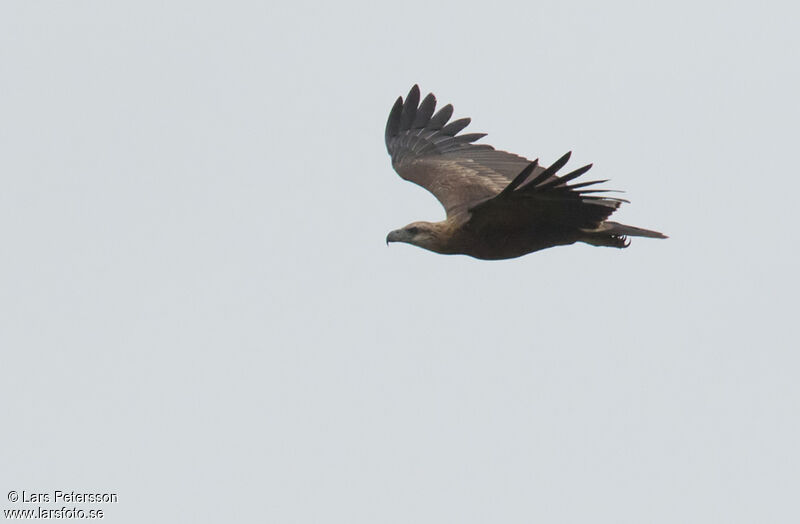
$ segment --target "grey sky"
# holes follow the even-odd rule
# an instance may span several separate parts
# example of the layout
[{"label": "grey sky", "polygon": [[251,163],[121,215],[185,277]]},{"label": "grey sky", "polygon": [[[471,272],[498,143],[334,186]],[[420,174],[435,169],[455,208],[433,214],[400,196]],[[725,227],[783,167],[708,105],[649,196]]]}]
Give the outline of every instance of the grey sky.
[{"label": "grey sky", "polygon": [[[432,523],[707,523],[798,522],[800,482],[796,223],[800,72],[797,9],[792,3],[667,2],[661,5],[627,2],[300,3],[234,2],[11,2],[0,6],[0,344],[3,356],[0,509],[32,506],[6,502],[8,490],[118,492],[120,503],[104,506],[107,522]],[[613,218],[670,235],[669,241],[635,239],[626,251],[572,245],[501,263],[442,256],[404,245],[384,246],[385,233],[415,220],[438,220],[445,214],[432,195],[394,175],[383,142],[383,127],[393,100],[415,84],[474,120],[468,131],[490,133],[482,142],[549,163],[567,151],[631,200]]]}]

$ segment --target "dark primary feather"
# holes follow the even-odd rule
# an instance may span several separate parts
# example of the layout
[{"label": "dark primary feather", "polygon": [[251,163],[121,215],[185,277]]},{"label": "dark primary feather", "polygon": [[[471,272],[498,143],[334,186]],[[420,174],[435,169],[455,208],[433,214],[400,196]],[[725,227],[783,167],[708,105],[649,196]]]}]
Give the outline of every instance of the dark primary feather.
[{"label": "dark primary feather", "polygon": [[[447,122],[451,117],[453,113],[454,109],[452,105],[448,104],[442,108],[433,116],[425,127],[429,130],[434,131],[441,129]],[[434,107],[436,101],[434,96],[433,98],[434,102]]]},{"label": "dark primary feather", "polygon": [[409,93],[404,104],[401,116],[400,129],[405,130],[412,129],[411,124],[414,122],[420,95],[419,89],[412,89]]},{"label": "dark primary feather", "polygon": [[532,162],[515,177],[501,192],[498,196],[505,196],[514,191],[518,187],[526,180],[529,178],[529,177],[538,166],[538,158]]},{"label": "dark primary feather", "polygon": [[436,97],[430,92],[425,98],[419,107],[413,124],[411,129],[419,129],[424,128],[431,118],[435,109],[436,103]]}]

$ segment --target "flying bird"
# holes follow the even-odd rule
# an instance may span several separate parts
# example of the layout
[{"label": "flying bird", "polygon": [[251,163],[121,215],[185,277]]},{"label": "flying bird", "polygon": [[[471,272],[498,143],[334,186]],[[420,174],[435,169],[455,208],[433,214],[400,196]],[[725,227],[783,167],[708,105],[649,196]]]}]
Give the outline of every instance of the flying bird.
[{"label": "flying bird", "polygon": [[446,220],[438,222],[417,221],[389,233],[385,242],[404,242],[441,254],[464,254],[480,259],[492,260],[513,258],[551,247],[582,242],[596,246],[626,248],[629,244],[628,236],[668,238],[661,233],[608,221],[608,217],[626,200],[600,195],[610,191],[590,187],[608,180],[595,180],[569,184],[592,168],[591,163],[561,176],[557,174],[570,158],[570,151],[548,167],[514,154],[473,142],[487,135],[483,133],[458,134],[470,123],[469,117],[450,121],[454,108],[449,104],[436,111],[436,98],[431,92],[420,102],[420,88],[414,84],[404,101],[399,96],[390,112],[385,132],[385,141],[394,169],[402,178],[424,187],[437,198],[446,211]]}]

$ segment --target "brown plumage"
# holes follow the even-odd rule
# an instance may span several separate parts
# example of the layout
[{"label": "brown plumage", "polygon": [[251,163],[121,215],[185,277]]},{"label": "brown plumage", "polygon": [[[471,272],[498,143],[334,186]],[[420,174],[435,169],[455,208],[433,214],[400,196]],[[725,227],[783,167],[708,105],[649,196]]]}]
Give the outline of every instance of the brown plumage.
[{"label": "brown plumage", "polygon": [[438,223],[416,222],[389,233],[386,242],[406,242],[441,254],[464,254],[481,259],[508,259],[555,246],[583,242],[593,245],[626,248],[629,244],[627,236],[667,238],[660,233],[612,222],[606,219],[626,200],[596,195],[609,190],[585,189],[606,180],[597,180],[567,185],[590,169],[591,163],[562,176],[555,175],[571,157],[568,152],[546,169],[534,161],[486,145],[472,143],[486,135],[481,133],[457,134],[470,123],[469,117],[449,122],[454,107],[447,105],[434,114],[437,99],[430,93],[420,102],[420,89],[414,84],[405,100],[400,96],[391,110],[385,131],[385,141],[394,168],[401,177],[427,189],[440,201],[446,211],[447,219]]}]

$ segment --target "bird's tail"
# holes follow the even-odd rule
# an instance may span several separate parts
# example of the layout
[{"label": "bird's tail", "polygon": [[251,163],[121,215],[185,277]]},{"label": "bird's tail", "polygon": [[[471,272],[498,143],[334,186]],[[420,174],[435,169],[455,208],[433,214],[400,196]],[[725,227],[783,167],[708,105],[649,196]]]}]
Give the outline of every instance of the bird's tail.
[{"label": "bird's tail", "polygon": [[604,233],[621,236],[634,236],[652,238],[657,238],[664,239],[669,237],[659,232],[622,224],[610,221],[607,221],[603,223],[601,231]]},{"label": "bird's tail", "polygon": [[590,245],[621,248],[629,247],[630,242],[627,237],[632,236],[664,239],[668,237],[662,233],[654,231],[609,221],[605,221],[598,229],[590,231],[586,231],[586,236],[580,240]]}]

